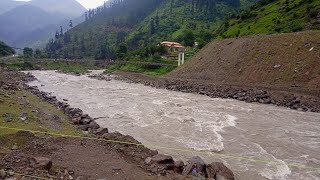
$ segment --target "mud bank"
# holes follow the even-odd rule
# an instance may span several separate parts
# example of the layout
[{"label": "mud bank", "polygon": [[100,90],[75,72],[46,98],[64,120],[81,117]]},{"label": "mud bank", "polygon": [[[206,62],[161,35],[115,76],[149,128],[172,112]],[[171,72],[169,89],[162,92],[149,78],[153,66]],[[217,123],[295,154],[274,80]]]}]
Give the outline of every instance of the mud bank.
[{"label": "mud bank", "polygon": [[264,104],[270,104],[287,107],[291,109],[307,112],[320,112],[320,90],[310,90],[306,91],[293,88],[286,88],[258,87],[242,85],[214,84],[209,81],[189,79],[178,79],[163,77],[156,77],[144,75],[139,73],[125,72],[118,72],[116,74],[119,80],[124,80],[128,82],[138,83],[153,87],[158,88],[189,93],[194,93],[208,96],[214,98],[222,98],[235,99],[240,101],[244,101],[250,103],[254,102]]}]

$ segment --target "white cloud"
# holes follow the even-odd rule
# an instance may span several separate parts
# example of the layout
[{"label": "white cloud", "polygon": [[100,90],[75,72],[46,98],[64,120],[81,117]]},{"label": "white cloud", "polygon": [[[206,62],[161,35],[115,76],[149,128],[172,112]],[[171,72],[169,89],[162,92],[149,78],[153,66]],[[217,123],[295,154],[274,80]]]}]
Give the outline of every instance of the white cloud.
[{"label": "white cloud", "polygon": [[82,4],[82,5],[88,9],[91,8],[95,8],[103,4],[104,1],[108,1],[106,0],[77,0],[78,2]]}]

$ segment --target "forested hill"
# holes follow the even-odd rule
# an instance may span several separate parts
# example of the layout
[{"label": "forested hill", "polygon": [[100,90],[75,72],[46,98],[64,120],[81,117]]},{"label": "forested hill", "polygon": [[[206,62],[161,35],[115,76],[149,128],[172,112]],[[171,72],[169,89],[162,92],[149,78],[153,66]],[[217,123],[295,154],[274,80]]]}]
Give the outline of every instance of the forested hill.
[{"label": "forested hill", "polygon": [[260,1],[247,10],[242,12],[241,14],[225,22],[217,32],[216,34],[223,38],[242,36],[246,35],[263,34],[284,33],[295,32],[305,30],[320,29],[320,0],[260,0]]},{"label": "forested hill", "polygon": [[13,49],[4,43],[5,42],[0,41],[0,57],[7,56],[14,54],[15,54],[15,53],[14,49]]},{"label": "forested hill", "polygon": [[176,40],[186,45],[193,44],[196,39],[203,45],[212,38],[212,32],[220,26],[224,19],[232,14],[238,13],[242,7],[250,5],[253,0],[177,0],[115,0],[110,3],[100,7],[95,10],[90,10],[87,14],[86,21],[63,34],[57,33],[55,38],[49,42],[46,49],[50,57],[74,58],[93,57],[97,59],[115,58],[124,54],[133,53],[143,56],[147,56],[154,53],[154,50],[159,42],[165,40]]}]

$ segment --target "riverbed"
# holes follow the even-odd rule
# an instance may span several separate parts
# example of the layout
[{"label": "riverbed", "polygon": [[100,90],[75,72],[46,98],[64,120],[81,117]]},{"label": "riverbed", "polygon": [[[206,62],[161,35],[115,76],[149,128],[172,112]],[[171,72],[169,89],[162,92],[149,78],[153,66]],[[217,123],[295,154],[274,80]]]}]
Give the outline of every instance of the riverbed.
[{"label": "riverbed", "polygon": [[99,118],[95,121],[102,127],[106,127],[111,131],[115,131],[132,136],[139,141],[151,148],[172,156],[178,160],[184,160],[197,155],[202,157],[206,162],[221,161],[235,172],[237,179],[243,180],[252,179],[294,179],[315,180],[320,178],[320,113],[302,112],[271,105],[257,104],[228,99],[212,98],[206,96],[194,94],[170,91],[163,89],[157,89],[139,84],[134,84],[116,80],[106,81],[101,81],[84,76],[77,76],[64,74],[53,71],[31,71],[38,80],[29,83],[33,86],[37,86],[40,90],[51,93],[59,99],[67,99],[71,107],[77,107],[94,118]]}]

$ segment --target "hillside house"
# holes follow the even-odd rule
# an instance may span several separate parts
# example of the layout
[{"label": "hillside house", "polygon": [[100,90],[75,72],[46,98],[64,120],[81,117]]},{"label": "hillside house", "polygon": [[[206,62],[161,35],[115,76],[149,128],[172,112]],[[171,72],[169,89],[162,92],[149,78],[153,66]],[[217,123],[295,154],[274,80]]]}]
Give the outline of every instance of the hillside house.
[{"label": "hillside house", "polygon": [[185,47],[181,44],[177,42],[165,41],[161,42],[160,44],[166,47],[167,48],[168,56],[167,54],[166,58],[170,58],[171,56],[169,55],[173,53],[171,52],[177,52],[178,58],[178,66],[181,66],[179,65],[184,64],[185,57],[185,53],[186,47]]}]

